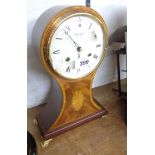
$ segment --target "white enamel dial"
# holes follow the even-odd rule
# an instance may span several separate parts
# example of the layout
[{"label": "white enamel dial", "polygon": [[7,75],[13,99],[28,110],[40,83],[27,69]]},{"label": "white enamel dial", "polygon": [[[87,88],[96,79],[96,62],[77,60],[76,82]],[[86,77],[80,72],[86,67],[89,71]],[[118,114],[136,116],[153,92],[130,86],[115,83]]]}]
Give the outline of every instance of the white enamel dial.
[{"label": "white enamel dial", "polygon": [[52,36],[49,45],[49,58],[54,70],[63,77],[73,79],[77,79],[85,76],[92,72],[100,62],[103,55],[103,53],[105,46],[105,39],[104,32],[99,21],[95,18],[92,16],[88,14],[77,14],[69,17],[63,20],[59,25]]}]

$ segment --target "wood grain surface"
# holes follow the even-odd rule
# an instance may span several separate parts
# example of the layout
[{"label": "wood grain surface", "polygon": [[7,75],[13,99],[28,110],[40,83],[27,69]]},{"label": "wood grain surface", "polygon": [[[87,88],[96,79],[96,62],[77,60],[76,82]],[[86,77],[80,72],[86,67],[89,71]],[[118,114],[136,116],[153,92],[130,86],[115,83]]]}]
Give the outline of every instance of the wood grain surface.
[{"label": "wood grain surface", "polygon": [[116,93],[112,91],[114,84],[110,84],[108,85],[93,89],[93,95],[97,101],[103,105],[108,111],[108,115],[104,118],[100,118],[90,122],[84,125],[71,130],[65,133],[54,138],[50,143],[48,147],[43,149],[40,144],[40,133],[35,125],[34,126],[33,120],[38,112],[46,105],[42,105],[28,110],[28,130],[34,137],[36,141],[37,145],[38,155],[53,155],[51,154],[58,155],[127,155],[127,129],[126,124],[124,120],[124,113],[123,109],[124,101],[119,98]]},{"label": "wood grain surface", "polygon": [[[102,116],[106,114],[107,112],[104,107],[93,99],[92,94],[92,81],[95,74],[95,70],[94,72],[88,75],[88,76],[81,79],[73,80],[68,80],[61,77],[56,77],[59,82],[59,83],[55,81],[56,87],[61,91],[57,91],[57,95],[56,93],[55,96],[59,96],[59,98],[63,98],[63,102],[62,100],[55,100],[55,97],[51,98],[48,102],[46,106],[44,106],[43,110],[38,114],[36,118],[43,138],[46,139],[52,138],[60,133],[67,131],[67,129],[71,130],[70,129],[77,126],[82,125],[87,122]],[[52,119],[55,117],[55,109],[61,109],[59,113],[57,115],[57,119],[56,117],[54,123]],[[59,107],[57,106],[61,104],[63,106]]]},{"label": "wood grain surface", "polygon": [[[57,129],[73,122],[81,120],[86,117],[91,115],[95,118],[96,113],[102,111],[100,110],[106,111],[105,108],[99,105],[93,100],[92,95],[92,81],[97,69],[101,63],[107,51],[108,39],[108,30],[104,20],[99,13],[92,9],[84,6],[73,6],[65,9],[61,11],[50,20],[45,28],[41,41],[40,46],[40,53],[42,61],[47,71],[57,82],[56,86],[58,89],[56,96],[60,96],[61,100],[55,99],[55,97],[49,101],[42,111],[42,112],[38,114],[36,118],[41,132],[44,139],[45,139],[45,136]],[[76,79],[62,78],[64,77],[54,70],[50,56],[50,52],[49,48],[51,39],[56,29],[59,25],[63,19],[77,13],[82,13],[89,14],[93,18],[94,18],[99,22],[103,29],[104,37],[104,46],[102,57],[99,62],[93,70],[87,76]],[[57,110],[57,113],[54,112],[57,108],[62,110]],[[51,119],[55,117],[55,120]],[[103,116],[105,113],[103,111]]]}]

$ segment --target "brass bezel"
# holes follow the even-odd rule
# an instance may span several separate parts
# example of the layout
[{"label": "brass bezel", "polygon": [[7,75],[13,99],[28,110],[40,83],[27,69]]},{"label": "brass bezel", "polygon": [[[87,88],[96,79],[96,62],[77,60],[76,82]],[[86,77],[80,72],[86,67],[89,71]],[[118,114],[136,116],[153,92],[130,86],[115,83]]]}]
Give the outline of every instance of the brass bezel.
[{"label": "brass bezel", "polygon": [[[104,21],[100,15],[94,10],[90,8],[83,6],[73,6],[64,9],[57,14],[51,19],[46,27],[42,36],[40,48],[40,52],[43,63],[47,71],[53,76],[60,77],[70,80],[77,80],[87,76],[94,72],[95,72],[103,60],[106,54],[106,50],[108,43],[108,32],[107,27]],[[79,14],[83,14],[89,16],[91,16],[91,18],[95,18],[100,24],[103,29],[103,32],[105,37],[104,41],[105,47],[102,52],[103,53],[100,59],[100,60],[94,69],[92,70],[87,74],[78,78],[71,78],[64,76],[55,70],[52,65],[49,56],[49,45],[53,35],[54,34],[56,30],[63,21],[66,20],[71,17],[74,16],[78,15]]]}]

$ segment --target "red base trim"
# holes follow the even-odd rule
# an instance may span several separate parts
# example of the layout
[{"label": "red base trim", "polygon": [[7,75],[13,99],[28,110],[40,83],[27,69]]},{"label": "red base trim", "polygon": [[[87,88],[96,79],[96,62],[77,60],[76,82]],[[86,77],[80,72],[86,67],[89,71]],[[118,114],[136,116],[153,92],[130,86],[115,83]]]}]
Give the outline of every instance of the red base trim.
[{"label": "red base trim", "polygon": [[43,139],[46,140],[47,140],[54,137],[59,135],[67,131],[79,126],[84,124],[95,119],[105,115],[107,114],[107,112],[104,108],[103,110],[101,110],[93,114],[87,116],[81,119],[75,121],[71,123],[69,123],[61,127],[54,129],[50,132],[46,133],[41,132],[42,134]]}]

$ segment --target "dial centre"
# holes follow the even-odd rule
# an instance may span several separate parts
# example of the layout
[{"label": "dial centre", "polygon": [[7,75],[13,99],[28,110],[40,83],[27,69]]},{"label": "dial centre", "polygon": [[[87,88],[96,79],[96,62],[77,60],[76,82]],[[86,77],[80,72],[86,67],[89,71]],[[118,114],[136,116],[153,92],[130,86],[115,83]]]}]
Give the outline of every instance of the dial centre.
[{"label": "dial centre", "polygon": [[82,48],[81,47],[77,47],[77,51],[80,52],[82,51]]},{"label": "dial centre", "polygon": [[70,62],[70,58],[68,56],[65,60],[68,62],[69,60]]}]

